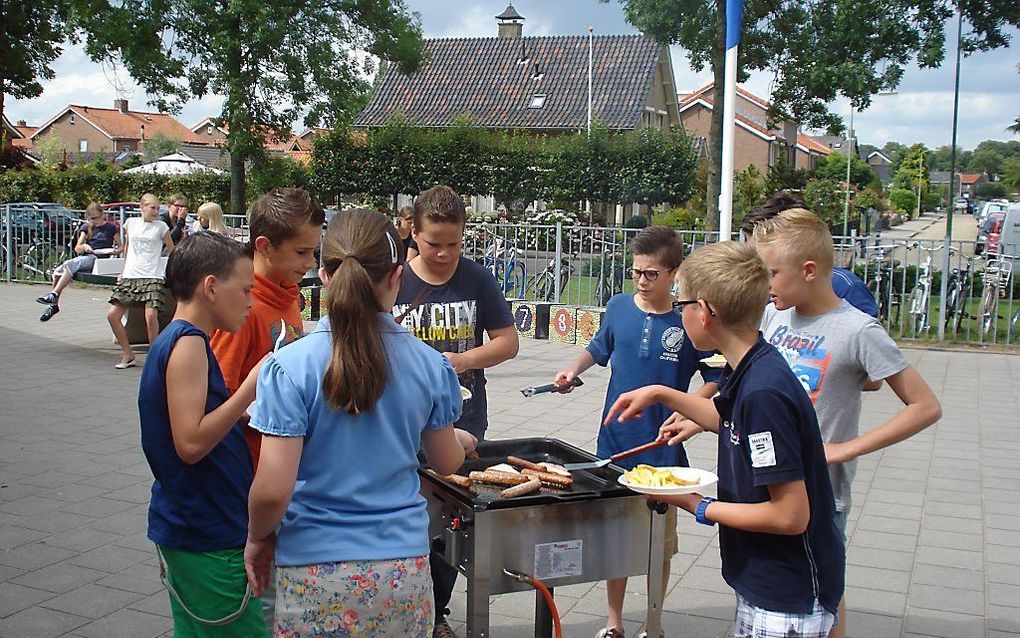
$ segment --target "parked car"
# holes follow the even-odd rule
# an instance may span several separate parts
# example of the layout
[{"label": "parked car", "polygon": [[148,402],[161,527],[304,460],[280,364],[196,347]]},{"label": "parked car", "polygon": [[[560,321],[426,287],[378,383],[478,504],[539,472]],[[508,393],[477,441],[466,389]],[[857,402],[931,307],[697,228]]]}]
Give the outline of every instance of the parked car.
[{"label": "parked car", "polygon": [[82,222],[68,207],[54,203],[20,202],[7,204],[0,207],[0,234],[6,234],[9,227],[12,240],[18,243],[27,243],[37,241],[44,241],[57,245],[66,244],[71,241],[75,231]]},{"label": "parked car", "polygon": [[975,255],[979,255],[983,252],[991,253],[991,244],[989,240],[990,236],[993,231],[997,233],[1000,232],[996,228],[997,224],[1005,217],[1005,212],[1000,212],[996,211],[991,213],[986,217],[984,222],[979,228],[976,240],[975,249]]},{"label": "parked car", "polygon": [[[996,255],[1005,256],[1015,257],[1020,256],[1020,203],[1012,203],[1008,208],[1003,218],[999,223],[998,234],[996,238]],[[988,250],[991,251],[991,234],[989,237],[989,246]]]},{"label": "parked car", "polygon": [[984,202],[980,209],[980,212],[976,219],[979,228],[982,227],[989,214],[993,212],[1005,212],[1008,205],[1008,201],[995,200],[997,201],[992,201]]}]

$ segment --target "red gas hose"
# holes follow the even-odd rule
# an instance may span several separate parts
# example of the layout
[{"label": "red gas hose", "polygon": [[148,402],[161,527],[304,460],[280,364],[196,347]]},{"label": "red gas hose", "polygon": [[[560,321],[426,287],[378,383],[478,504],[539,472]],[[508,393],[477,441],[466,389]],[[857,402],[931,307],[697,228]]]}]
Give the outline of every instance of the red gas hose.
[{"label": "red gas hose", "polygon": [[504,568],[504,573],[517,581],[529,584],[542,594],[550,611],[554,626],[554,630],[556,638],[563,638],[563,634],[560,617],[552,594],[546,586],[539,580],[533,577],[518,571]]}]

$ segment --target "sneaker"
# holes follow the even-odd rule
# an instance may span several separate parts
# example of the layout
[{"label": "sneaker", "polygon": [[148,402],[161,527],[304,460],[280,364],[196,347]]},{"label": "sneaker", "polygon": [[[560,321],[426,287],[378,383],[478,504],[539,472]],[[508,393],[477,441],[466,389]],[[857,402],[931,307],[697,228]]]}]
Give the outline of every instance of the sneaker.
[{"label": "sneaker", "polygon": [[40,322],[45,322],[49,321],[52,317],[60,311],[59,306],[54,303],[49,305],[48,307],[39,318]]},{"label": "sneaker", "polygon": [[55,305],[58,301],[58,296],[52,291],[41,297],[36,298],[37,303],[48,305]]},{"label": "sneaker", "polygon": [[605,627],[595,634],[595,638],[626,638],[623,629],[616,627]]},{"label": "sneaker", "polygon": [[437,621],[434,626],[433,638],[458,638],[450,626],[444,618]]}]

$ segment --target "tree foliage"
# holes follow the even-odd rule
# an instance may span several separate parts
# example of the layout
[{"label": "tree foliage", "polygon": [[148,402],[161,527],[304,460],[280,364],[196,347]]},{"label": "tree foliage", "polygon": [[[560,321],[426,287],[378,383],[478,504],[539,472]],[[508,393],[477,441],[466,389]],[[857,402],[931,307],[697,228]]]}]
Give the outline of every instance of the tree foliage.
[{"label": "tree foliage", "polygon": [[[0,22],[0,116],[4,111],[4,95],[9,94],[17,98],[31,98],[39,96],[42,92],[41,80],[49,80],[55,76],[50,64],[58,58],[62,51],[62,45],[70,33],[67,17],[67,7],[63,0],[3,0],[0,4],[2,15]],[[6,147],[6,130],[0,142],[0,148]]]},{"label": "tree foliage", "polygon": [[[941,65],[945,56],[945,22],[960,8],[970,28],[961,45],[966,52],[1007,46],[1010,26],[1020,26],[1020,10],[1014,0],[991,0],[982,3],[938,0],[860,0],[838,2],[747,0],[743,4],[743,22],[738,64],[738,81],[745,81],[750,71],[768,71],[776,77],[771,97],[775,119],[791,116],[809,127],[830,128],[840,119],[828,111],[828,104],[841,94],[859,109],[866,108],[876,92],[897,86],[907,64],[915,60],[923,69]],[[719,182],[725,49],[725,4],[724,0],[683,2],[672,0],[621,0],[628,21],[663,44],[678,44],[683,48],[695,72],[708,67],[713,71],[715,108],[708,142],[709,172],[708,186],[709,214],[714,213]]]},{"label": "tree foliage", "polygon": [[[897,190],[907,190],[920,194],[921,201],[925,201],[929,189],[930,175],[927,161],[926,150],[922,144],[914,144],[902,154],[898,169],[893,176],[892,189]],[[914,199],[915,211],[917,203],[917,195]],[[892,200],[892,193],[889,198]]]},{"label": "tree foliage", "polygon": [[160,158],[180,151],[182,144],[180,140],[160,132],[153,135],[145,141],[142,150],[142,158],[145,163],[149,163],[154,162]]},{"label": "tree foliage", "polygon": [[[848,156],[835,152],[819,160],[814,169],[814,176],[842,183],[846,181]],[[877,176],[871,166],[857,157],[850,157],[850,183],[861,189],[877,181]]]},{"label": "tree foliage", "polygon": [[916,209],[918,201],[915,192],[911,190],[899,188],[894,188],[889,195],[889,199],[891,204],[895,210],[908,214],[908,217]]},{"label": "tree foliage", "polygon": [[343,123],[360,109],[368,85],[363,76],[373,63],[362,51],[397,63],[402,71],[411,72],[421,63],[421,33],[418,18],[407,10],[403,0],[294,0],[287,2],[265,2],[261,0],[234,0],[218,3],[205,0],[118,0],[67,0],[76,6],[80,25],[89,35],[85,47],[94,60],[119,59],[131,76],[145,88],[161,111],[178,112],[181,98],[200,98],[211,93],[225,95],[221,119],[228,131],[227,146],[231,154],[232,200],[235,207],[244,205],[245,163],[260,159],[266,138],[278,131],[289,131],[293,122],[304,113],[306,125]]},{"label": "tree foliage", "polygon": [[436,183],[448,184],[463,195],[492,195],[509,210],[521,210],[537,199],[577,202],[581,201],[658,204],[662,202],[681,203],[690,197],[695,179],[697,157],[682,129],[667,131],[645,128],[632,135],[609,134],[605,127],[595,126],[591,134],[579,133],[551,138],[516,132],[491,132],[464,121],[447,130],[427,130],[409,126],[399,117],[387,124],[364,135],[340,129],[317,139],[314,147],[311,183],[325,201],[335,201],[343,195],[366,194],[390,198],[397,194],[415,194]]}]

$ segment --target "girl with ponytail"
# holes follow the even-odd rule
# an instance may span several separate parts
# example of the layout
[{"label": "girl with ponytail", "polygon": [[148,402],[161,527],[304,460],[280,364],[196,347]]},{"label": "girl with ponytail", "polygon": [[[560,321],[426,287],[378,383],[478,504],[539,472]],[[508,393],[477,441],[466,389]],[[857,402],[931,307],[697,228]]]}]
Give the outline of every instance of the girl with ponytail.
[{"label": "girl with ponytail", "polygon": [[276,610],[274,635],[312,636],[336,633],[340,627],[355,635],[429,636],[434,616],[425,500],[419,492],[417,451],[423,448],[430,465],[441,474],[455,473],[476,442],[472,435],[451,427],[461,414],[460,386],[455,372],[445,357],[420,341],[393,320],[392,307],[399,288],[404,259],[399,236],[387,218],[366,209],[339,213],[331,220],[323,240],[320,276],[326,287],[328,314],[311,333],[271,355],[260,373],[251,426],[263,434],[260,460],[249,498],[249,535],[244,558],[250,582],[258,595],[266,585],[271,561],[276,563]]}]

